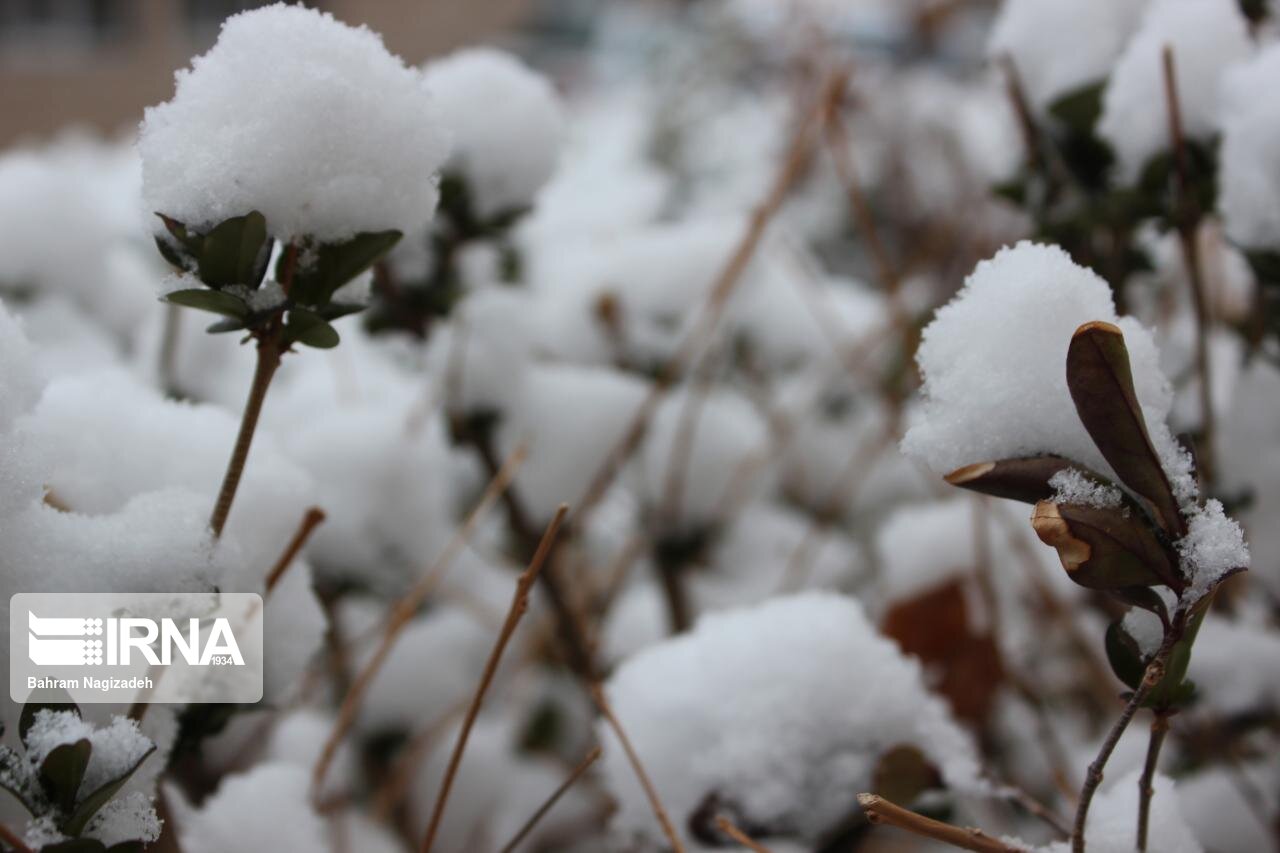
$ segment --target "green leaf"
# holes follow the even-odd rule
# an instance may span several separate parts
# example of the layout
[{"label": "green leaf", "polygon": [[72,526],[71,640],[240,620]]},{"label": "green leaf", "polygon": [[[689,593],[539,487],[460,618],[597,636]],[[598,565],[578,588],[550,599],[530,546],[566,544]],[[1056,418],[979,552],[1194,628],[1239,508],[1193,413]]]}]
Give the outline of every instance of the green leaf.
[{"label": "green leaf", "polygon": [[167,240],[158,234],[154,239],[157,248],[164,259],[171,265],[185,272],[194,272],[198,266],[197,259],[180,246]]},{"label": "green leaf", "polygon": [[363,304],[330,302],[318,308],[316,312],[325,319],[330,321],[362,311],[367,307]]},{"label": "green leaf", "polygon": [[67,691],[59,689],[55,691],[44,691],[37,700],[24,703],[19,719],[19,737],[25,748],[27,734],[34,722],[36,715],[40,710],[61,711],[68,711],[80,718],[81,712],[78,706],[71,698]]},{"label": "green leaf", "polygon": [[1040,501],[1033,512],[1032,526],[1041,541],[1057,550],[1062,565],[1074,582],[1091,589],[1112,590],[1130,587],[1164,584],[1179,592],[1184,586],[1165,547],[1145,520],[1133,513],[1125,513],[1114,508]]},{"label": "green leaf", "polygon": [[1161,681],[1151,690],[1144,702],[1144,706],[1159,709],[1172,709],[1190,701],[1194,693],[1194,687],[1187,687],[1186,676],[1191,658],[1192,649],[1200,627],[1209,608],[1211,596],[1206,596],[1196,607],[1189,617],[1183,635],[1171,650],[1165,668],[1165,674]]},{"label": "green leaf", "polygon": [[243,300],[229,293],[217,290],[196,288],[173,291],[163,297],[169,303],[211,312],[239,319],[248,317],[251,309]]},{"label": "green leaf", "polygon": [[40,848],[40,853],[104,853],[107,849],[103,842],[90,838],[73,838],[56,843],[45,845]]},{"label": "green leaf", "polygon": [[1150,502],[1163,529],[1177,539],[1186,533],[1186,528],[1168,480],[1151,441],[1134,388],[1129,358],[1121,330],[1111,323],[1091,322],[1079,327],[1073,335],[1068,352],[1066,370],[1067,383],[1079,417],[1098,449],[1125,485]]},{"label": "green leaf", "polygon": [[173,218],[157,212],[156,214],[161,220],[169,234],[173,236],[179,245],[194,257],[199,257],[203,244],[203,236],[188,229],[185,224]]},{"label": "green leaf", "polygon": [[1075,132],[1087,134],[1092,132],[1102,112],[1102,96],[1106,80],[1085,85],[1071,91],[1053,101],[1048,107],[1048,111],[1052,116]]},{"label": "green leaf", "polygon": [[1137,644],[1122,627],[1122,620],[1117,620],[1110,625],[1105,634],[1105,651],[1113,672],[1117,678],[1132,690],[1136,690],[1144,677],[1145,663]]},{"label": "green leaf", "polygon": [[336,347],[340,339],[336,330],[323,318],[313,311],[296,306],[290,310],[284,330],[284,339],[286,343],[299,343],[316,348],[326,349]]},{"label": "green leaf", "polygon": [[52,749],[44,759],[39,768],[40,779],[49,798],[64,812],[70,812],[75,803],[77,794],[92,753],[92,747],[89,740],[83,738],[73,743],[62,744]]},{"label": "green leaf", "polygon": [[368,269],[388,252],[402,238],[402,232],[395,230],[378,232],[362,232],[345,241],[321,244],[315,249],[314,260],[308,264],[299,263],[289,289],[290,297],[299,304],[314,307],[327,305],[336,290]]},{"label": "green leaf", "polygon": [[218,224],[204,236],[202,249],[199,254],[199,278],[215,289],[237,284],[252,288],[257,288],[265,272],[270,253],[270,242],[267,234],[265,217],[257,210],[243,216],[230,218]]},{"label": "green leaf", "polygon": [[996,497],[1016,500],[1032,504],[1051,498],[1055,491],[1048,481],[1061,470],[1076,469],[1099,484],[1109,484],[1108,480],[1063,457],[1051,455],[1040,455],[972,464],[955,470],[945,476],[946,481],[952,485]]},{"label": "green leaf", "polygon": [[244,320],[233,317],[229,317],[215,322],[206,327],[206,332],[212,334],[226,333],[243,330],[247,328]]},{"label": "green leaf", "polygon": [[122,775],[105,783],[79,800],[62,829],[67,835],[79,835],[85,828],[92,817],[117,793],[140,766],[156,749],[153,744],[133,765],[126,769]]}]

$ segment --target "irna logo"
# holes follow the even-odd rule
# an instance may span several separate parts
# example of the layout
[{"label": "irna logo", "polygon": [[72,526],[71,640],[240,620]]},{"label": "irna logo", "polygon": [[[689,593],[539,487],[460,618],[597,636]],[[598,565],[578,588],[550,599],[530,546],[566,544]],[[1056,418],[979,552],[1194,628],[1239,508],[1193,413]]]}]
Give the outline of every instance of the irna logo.
[{"label": "irna logo", "polygon": [[28,611],[28,655],[32,663],[42,666],[129,666],[141,660],[153,666],[167,666],[180,659],[193,666],[229,665],[244,666],[245,662],[228,619],[221,617],[209,620],[209,631],[202,636],[199,618],[185,619],[185,626],[175,619],[71,617],[42,617]]}]

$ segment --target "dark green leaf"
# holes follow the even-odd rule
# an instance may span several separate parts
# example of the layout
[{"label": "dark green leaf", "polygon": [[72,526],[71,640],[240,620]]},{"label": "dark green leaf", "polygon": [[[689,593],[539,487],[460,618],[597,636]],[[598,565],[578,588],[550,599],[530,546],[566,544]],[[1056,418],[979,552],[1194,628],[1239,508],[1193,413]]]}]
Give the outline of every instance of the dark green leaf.
[{"label": "dark green leaf", "polygon": [[1144,677],[1145,663],[1137,644],[1124,629],[1120,619],[1109,626],[1105,635],[1105,650],[1112,669],[1117,678],[1131,689],[1136,690]]},{"label": "dark green leaf", "polygon": [[402,232],[391,230],[380,232],[362,232],[343,242],[320,244],[315,250],[313,260],[307,264],[300,263],[295,271],[289,293],[292,299],[299,304],[314,307],[327,305],[337,289],[368,269],[388,252],[401,238]]},{"label": "dark green leaf", "polygon": [[199,254],[199,278],[215,289],[237,284],[256,289],[262,278],[270,252],[265,219],[261,213],[253,211],[243,216],[230,218],[218,224],[204,236],[203,247]]},{"label": "dark green leaf", "polygon": [[1161,525],[1177,539],[1185,533],[1185,525],[1168,480],[1151,441],[1133,384],[1129,358],[1121,330],[1111,323],[1091,322],[1080,326],[1073,335],[1068,352],[1066,369],[1067,383],[1081,421],[1101,453],[1125,485],[1150,502]]},{"label": "dark green leaf", "polygon": [[193,288],[168,293],[164,298],[169,303],[211,312],[234,318],[242,319],[248,317],[250,313],[249,306],[241,299],[227,292],[209,289]]},{"label": "dark green leaf", "polygon": [[295,307],[290,310],[284,330],[285,343],[298,343],[317,348],[333,348],[339,343],[339,335],[327,321],[314,312],[305,308]]},{"label": "dark green leaf", "polygon": [[163,258],[171,265],[185,272],[194,272],[198,266],[198,261],[177,243],[171,242],[158,234],[155,238],[155,243]]},{"label": "dark green leaf", "polygon": [[1062,564],[1073,581],[1088,588],[1104,590],[1165,584],[1179,592],[1183,586],[1163,545],[1143,517],[1113,508],[1042,501],[1036,505],[1032,519],[1033,528],[1041,540],[1057,550]]},{"label": "dark green leaf", "polygon": [[362,311],[366,306],[362,304],[329,302],[319,308],[316,312],[325,319],[330,321]]},{"label": "dark green leaf", "polygon": [[50,750],[40,765],[39,773],[42,784],[48,796],[63,812],[70,812],[75,803],[77,794],[92,752],[91,741],[83,738],[73,743],[62,744]]},{"label": "dark green leaf", "polygon": [[40,853],[104,853],[107,849],[100,840],[88,838],[74,838],[47,845],[40,848]]},{"label": "dark green leaf", "polygon": [[1056,99],[1049,105],[1048,110],[1051,115],[1075,132],[1087,134],[1092,132],[1102,110],[1102,95],[1105,85],[1105,80],[1077,88]]},{"label": "dark green leaf", "polygon": [[199,257],[203,244],[203,236],[189,230],[184,223],[160,213],[155,214],[161,219],[166,229],[183,248],[194,257]]},{"label": "dark green leaf", "polygon": [[83,832],[89,821],[123,786],[138,768],[155,749],[154,744],[131,766],[120,776],[103,784],[95,790],[82,797],[77,804],[62,828],[64,832],[70,835],[78,835]]},{"label": "dark green leaf", "polygon": [[1111,591],[1114,596],[1124,602],[1157,615],[1166,626],[1169,622],[1168,612],[1163,598],[1150,587],[1139,586],[1115,589]]},{"label": "dark green leaf", "polygon": [[232,332],[246,329],[245,321],[239,318],[230,317],[215,322],[206,328],[207,333],[215,334]]},{"label": "dark green leaf", "polygon": [[1077,469],[1091,479],[1102,484],[1109,483],[1106,479],[1065,458],[1051,455],[1015,458],[968,465],[951,472],[944,477],[949,484],[984,494],[1033,504],[1052,497],[1055,490],[1047,482],[1058,472],[1068,469]]}]

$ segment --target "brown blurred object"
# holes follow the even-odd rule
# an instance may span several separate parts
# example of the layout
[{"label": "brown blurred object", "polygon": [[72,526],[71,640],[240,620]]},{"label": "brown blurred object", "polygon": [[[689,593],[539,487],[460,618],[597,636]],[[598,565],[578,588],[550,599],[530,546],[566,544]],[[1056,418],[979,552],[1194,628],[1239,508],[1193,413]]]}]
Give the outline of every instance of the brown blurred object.
[{"label": "brown blurred object", "polygon": [[[173,92],[173,71],[213,44],[220,21],[234,12],[267,4],[249,0],[0,0],[0,146],[47,136],[69,125],[89,126],[109,133],[132,126],[141,118],[144,107],[167,99]],[[527,14],[530,0],[327,0],[307,4],[327,11],[348,24],[364,24],[382,34],[389,48],[411,64],[470,42],[487,40],[516,25]]]},{"label": "brown blurred object", "polygon": [[956,716],[977,725],[985,719],[1004,676],[999,650],[989,633],[978,631],[972,626],[964,586],[960,581],[952,581],[926,591],[910,600],[899,603],[890,608],[883,621],[882,632],[897,642],[904,653],[918,657],[928,668],[938,670],[937,691],[949,701]]}]

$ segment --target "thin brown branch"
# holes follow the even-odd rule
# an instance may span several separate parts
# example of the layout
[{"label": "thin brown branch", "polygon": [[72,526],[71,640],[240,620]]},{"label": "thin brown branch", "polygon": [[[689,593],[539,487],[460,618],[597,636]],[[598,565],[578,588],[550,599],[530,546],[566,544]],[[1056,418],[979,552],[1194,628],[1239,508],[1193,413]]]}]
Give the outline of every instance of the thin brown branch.
[{"label": "thin brown branch", "polygon": [[555,513],[527,567],[518,578],[511,605],[501,631],[486,663],[479,683],[462,725],[439,791],[428,827],[420,847],[421,853],[429,853],[433,848],[449,795],[473,726],[478,716],[484,697],[492,682],[503,654],[521,619],[528,608],[528,598],[535,582],[553,548],[568,507],[562,503]]},{"label": "thin brown branch", "polygon": [[603,716],[619,740],[638,780],[645,792],[655,816],[674,853],[685,853],[685,849],[654,786],[624,729],[608,701],[601,684],[593,683],[590,689],[591,696]]},{"label": "thin brown branch", "polygon": [[753,839],[724,816],[718,816],[715,823],[719,829],[740,845],[756,853],[771,853],[768,848]]},{"label": "thin brown branch", "polygon": [[1015,847],[991,836],[976,827],[959,827],[938,821],[901,807],[879,796],[868,793],[859,793],[857,800],[868,819],[874,824],[886,823],[920,836],[949,844],[955,847],[980,853],[1026,853],[1022,848]]},{"label": "thin brown branch", "polygon": [[1168,715],[1157,712],[1152,722],[1148,748],[1141,777],[1139,781],[1139,805],[1136,847],[1138,851],[1146,851],[1147,845],[1150,804],[1154,793],[1153,782],[1162,745],[1169,728]]},{"label": "thin brown branch", "polygon": [[[1133,692],[1122,713],[1105,738],[1098,754],[1088,768],[1078,802],[1072,834],[1072,853],[1085,853],[1085,831],[1090,804],[1097,788],[1102,781],[1104,768],[1121,737],[1148,694],[1163,678],[1166,662],[1178,635],[1182,632],[1172,629],[1167,632],[1160,648],[1146,667],[1142,681]],[[1180,625],[1184,617],[1181,613],[1175,620],[1175,625]]]},{"label": "thin brown branch", "polygon": [[815,137],[830,100],[839,87],[843,71],[832,73],[822,85],[791,139],[781,165],[767,193],[753,211],[741,238],[709,289],[707,297],[695,321],[671,360],[667,363],[622,436],[595,473],[576,512],[580,518],[590,511],[604,495],[626,461],[640,444],[654,411],[666,390],[713,332],[764,236],[768,226],[808,168]]},{"label": "thin brown branch", "polygon": [[0,822],[0,840],[11,847],[17,853],[33,853],[32,849],[11,829],[6,825]]},{"label": "thin brown branch", "polygon": [[341,704],[335,725],[313,770],[313,791],[320,792],[326,774],[339,745],[354,723],[365,693],[381,668],[400,634],[439,582],[445,571],[470,539],[479,523],[509,486],[528,452],[522,444],[509,457],[490,482],[476,505],[437,559],[418,581],[392,608],[378,646],[369,660],[354,679]]},{"label": "thin brown branch", "polygon": [[1209,361],[1208,332],[1211,321],[1196,235],[1201,216],[1190,183],[1190,175],[1177,86],[1175,59],[1171,47],[1167,45],[1162,50],[1162,59],[1170,141],[1173,153],[1176,191],[1174,206],[1174,217],[1180,245],[1190,284],[1196,320],[1196,358],[1202,416],[1199,466],[1205,477],[1211,481],[1215,470],[1214,457],[1215,417],[1212,402],[1212,377]]},{"label": "thin brown branch", "polygon": [[594,763],[598,760],[602,753],[602,747],[596,746],[587,755],[572,771],[569,775],[551,795],[531,816],[501,849],[500,853],[512,853],[518,846],[532,831],[541,820],[556,804],[559,800]]},{"label": "thin brown branch", "polygon": [[281,357],[280,332],[276,330],[268,333],[258,341],[256,366],[235,442],[211,516],[209,524],[215,539],[220,538],[225,525],[244,470],[263,404],[271,381],[280,364]]},{"label": "thin brown branch", "polygon": [[281,579],[286,571],[293,563],[312,533],[326,518],[324,511],[315,505],[307,509],[292,538],[267,576],[265,582],[265,594],[269,596]]}]

